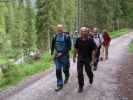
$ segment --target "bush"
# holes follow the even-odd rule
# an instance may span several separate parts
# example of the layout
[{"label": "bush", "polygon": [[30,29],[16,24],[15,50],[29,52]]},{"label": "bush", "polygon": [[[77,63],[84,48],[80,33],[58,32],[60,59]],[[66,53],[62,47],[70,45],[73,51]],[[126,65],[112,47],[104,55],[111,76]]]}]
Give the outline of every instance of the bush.
[{"label": "bush", "polygon": [[14,65],[10,64],[9,63],[9,67],[6,67],[9,69],[5,69],[7,70],[3,73],[3,76],[1,80],[0,81],[0,88],[6,87],[7,86],[11,84],[15,84],[16,82],[20,80],[24,77],[24,73],[22,69]]}]

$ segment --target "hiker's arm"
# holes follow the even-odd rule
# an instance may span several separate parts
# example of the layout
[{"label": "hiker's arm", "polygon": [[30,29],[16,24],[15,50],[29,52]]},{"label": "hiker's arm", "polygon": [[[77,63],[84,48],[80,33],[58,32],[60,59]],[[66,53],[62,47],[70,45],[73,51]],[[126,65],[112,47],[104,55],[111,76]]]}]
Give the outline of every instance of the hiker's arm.
[{"label": "hiker's arm", "polygon": [[77,53],[78,49],[77,51],[78,47],[78,39],[77,39],[75,44],[74,47],[73,60],[75,63],[76,61]]},{"label": "hiker's arm", "polygon": [[94,64],[96,60],[96,52],[95,48],[92,52],[92,64]]},{"label": "hiker's arm", "polygon": [[71,42],[71,38],[72,37],[68,36],[67,41],[67,46],[69,48],[67,48],[69,52],[71,49],[72,43]]},{"label": "hiker's arm", "polygon": [[55,41],[54,37],[53,37],[51,45],[51,55],[53,55],[54,51],[54,46],[55,42],[54,39]]}]

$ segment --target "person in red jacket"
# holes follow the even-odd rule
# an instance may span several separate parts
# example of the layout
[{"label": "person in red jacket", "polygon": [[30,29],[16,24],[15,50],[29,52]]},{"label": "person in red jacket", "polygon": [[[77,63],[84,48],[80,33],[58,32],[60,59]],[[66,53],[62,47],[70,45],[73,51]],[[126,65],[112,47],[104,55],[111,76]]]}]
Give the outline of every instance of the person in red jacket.
[{"label": "person in red jacket", "polygon": [[108,57],[108,49],[110,45],[111,37],[110,37],[108,32],[105,30],[103,30],[103,38],[104,40],[103,45],[105,54],[105,58],[107,61]]}]

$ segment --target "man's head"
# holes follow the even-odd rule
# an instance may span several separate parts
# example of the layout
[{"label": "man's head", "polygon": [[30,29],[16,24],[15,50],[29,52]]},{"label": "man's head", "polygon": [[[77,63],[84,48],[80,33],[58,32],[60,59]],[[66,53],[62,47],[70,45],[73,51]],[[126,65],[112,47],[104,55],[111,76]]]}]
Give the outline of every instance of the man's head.
[{"label": "man's head", "polygon": [[88,34],[87,29],[86,27],[81,27],[80,30],[80,36],[83,38],[88,38]]},{"label": "man's head", "polygon": [[105,29],[103,29],[103,32],[107,32],[107,30]]},{"label": "man's head", "polygon": [[98,31],[99,30],[95,27],[94,29],[93,27],[93,33],[97,33]]},{"label": "man's head", "polygon": [[64,32],[64,26],[62,24],[58,24],[57,27],[57,32],[60,33]]}]

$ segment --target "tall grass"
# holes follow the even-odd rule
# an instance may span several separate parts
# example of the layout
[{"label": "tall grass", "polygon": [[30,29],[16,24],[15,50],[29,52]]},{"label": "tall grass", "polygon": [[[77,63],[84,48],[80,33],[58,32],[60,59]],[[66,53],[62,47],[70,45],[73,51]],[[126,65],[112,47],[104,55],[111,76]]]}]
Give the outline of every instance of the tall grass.
[{"label": "tall grass", "polygon": [[133,40],[129,45],[128,50],[129,48],[129,52],[133,53]]},{"label": "tall grass", "polygon": [[15,84],[22,80],[28,76],[29,76],[33,75],[42,71],[44,71],[50,67],[52,66],[52,58],[50,54],[49,53],[45,53],[45,55],[44,53],[40,60],[36,61],[33,61],[29,63],[25,64],[13,65],[15,64],[9,64],[9,67],[5,73],[1,76],[0,81],[0,89],[4,89],[11,85]]}]

